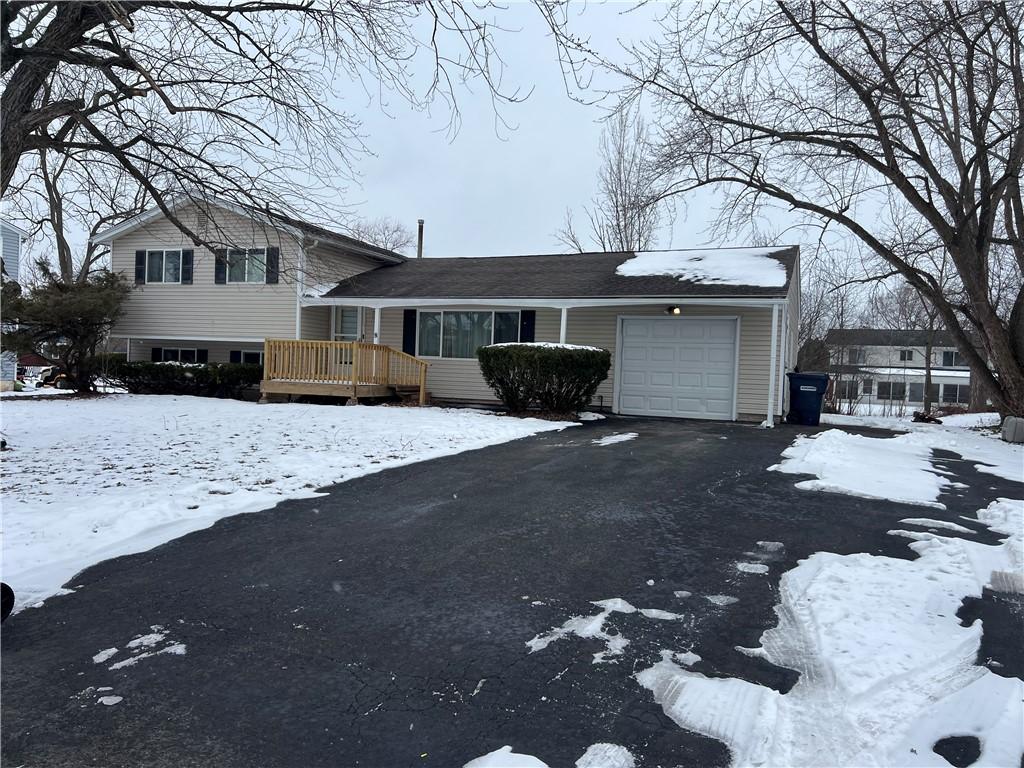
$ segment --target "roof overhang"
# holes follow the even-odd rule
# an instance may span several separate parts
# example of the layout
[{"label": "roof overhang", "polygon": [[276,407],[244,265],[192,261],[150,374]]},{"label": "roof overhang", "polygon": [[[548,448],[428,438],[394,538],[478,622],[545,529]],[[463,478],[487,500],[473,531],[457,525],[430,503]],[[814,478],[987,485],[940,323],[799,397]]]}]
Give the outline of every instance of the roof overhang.
[{"label": "roof overhang", "polygon": [[633,305],[650,305],[669,304],[695,306],[733,306],[769,308],[784,305],[789,301],[786,297],[752,297],[748,296],[730,297],[624,297],[574,297],[552,298],[492,297],[462,298],[456,297],[417,297],[395,298],[365,297],[303,297],[300,302],[304,306],[353,306],[377,308],[439,306],[504,306],[513,307],[574,308]]}]

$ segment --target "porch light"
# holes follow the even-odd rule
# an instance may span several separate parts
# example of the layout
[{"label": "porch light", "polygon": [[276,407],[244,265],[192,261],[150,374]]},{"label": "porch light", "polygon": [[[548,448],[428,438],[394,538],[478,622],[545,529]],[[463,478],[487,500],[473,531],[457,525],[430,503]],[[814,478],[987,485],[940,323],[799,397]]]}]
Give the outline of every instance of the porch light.
[{"label": "porch light", "polygon": [[673,305],[666,308],[666,314],[670,315],[675,316],[681,315],[682,311],[680,306]]}]

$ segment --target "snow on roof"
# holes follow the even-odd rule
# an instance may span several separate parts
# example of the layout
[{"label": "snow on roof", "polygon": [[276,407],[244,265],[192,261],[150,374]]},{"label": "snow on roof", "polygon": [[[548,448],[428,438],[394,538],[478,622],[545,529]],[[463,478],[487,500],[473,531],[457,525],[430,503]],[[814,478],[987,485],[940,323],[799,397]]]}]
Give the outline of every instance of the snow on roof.
[{"label": "snow on roof", "polygon": [[616,274],[629,277],[641,277],[663,275],[689,282],[768,287],[783,287],[786,283],[787,275],[785,265],[772,256],[782,249],[774,248],[744,248],[642,252],[623,262],[616,269]]}]

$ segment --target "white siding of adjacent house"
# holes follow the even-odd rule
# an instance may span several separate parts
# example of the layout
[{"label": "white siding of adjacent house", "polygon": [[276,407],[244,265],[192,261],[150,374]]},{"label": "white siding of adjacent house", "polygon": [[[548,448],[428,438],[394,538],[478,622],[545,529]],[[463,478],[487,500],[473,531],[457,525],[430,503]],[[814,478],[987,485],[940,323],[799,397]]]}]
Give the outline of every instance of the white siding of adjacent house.
[{"label": "white siding of adjacent house", "polygon": [[[196,339],[255,340],[296,337],[296,310],[300,278],[304,285],[311,285],[310,278],[325,280],[329,274],[336,274],[336,281],[379,265],[371,260],[318,248],[310,251],[308,264],[304,263],[301,243],[291,235],[226,211],[217,211],[216,222],[209,225],[219,241],[229,242],[238,247],[278,247],[280,251],[280,275],[278,284],[216,284],[214,278],[214,254],[209,249],[193,246],[174,224],[161,217],[115,239],[112,244],[111,266],[134,284],[135,250],[191,248],[194,252],[193,281],[191,285],[149,283],[135,287],[130,296],[124,314],[112,332],[117,336],[138,339]],[[326,319],[330,312],[303,309],[303,338],[321,338],[318,334],[327,332]],[[181,220],[198,227],[195,208],[181,210]]]},{"label": "white siding of adjacent house", "polygon": [[20,273],[21,241],[21,235],[17,230],[4,222],[0,222],[0,249],[2,249],[2,260],[7,276],[17,283]]},{"label": "white siding of adjacent house", "polygon": [[[740,419],[763,420],[768,406],[771,312],[770,308],[683,306],[684,317],[735,316],[740,318],[739,371],[737,386],[737,410]],[[664,316],[665,307],[660,305],[627,305],[593,308],[576,308],[568,310],[566,343],[603,347],[612,352],[613,360],[608,379],[599,386],[593,405],[613,408],[617,324],[620,316]],[[434,398],[447,401],[494,402],[494,394],[484,382],[476,359],[429,359],[428,388]],[[403,308],[386,308],[382,311],[381,342],[398,349],[402,349],[403,327]],[[558,309],[537,308],[536,312],[535,341],[559,342],[560,313]],[[452,310],[515,309],[507,306],[484,307],[454,305],[429,308]],[[780,317],[778,354],[781,362],[786,331]]]}]

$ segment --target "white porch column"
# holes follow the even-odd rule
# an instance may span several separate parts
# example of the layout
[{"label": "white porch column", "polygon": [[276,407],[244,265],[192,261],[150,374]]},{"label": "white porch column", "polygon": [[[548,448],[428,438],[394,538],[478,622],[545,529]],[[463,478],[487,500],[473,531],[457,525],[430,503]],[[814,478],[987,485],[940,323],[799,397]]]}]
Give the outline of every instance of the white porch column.
[{"label": "white porch column", "polygon": [[767,416],[762,425],[767,428],[774,428],[774,418],[776,406],[775,400],[777,371],[778,343],[779,309],[776,303],[772,308],[771,335],[770,351],[768,401]]},{"label": "white porch column", "polygon": [[567,331],[567,317],[568,307],[562,307],[560,317],[560,330],[559,343],[564,344],[566,343]]},{"label": "white porch column", "polygon": [[381,311],[380,306],[374,307],[373,328],[373,344],[380,344]]}]

